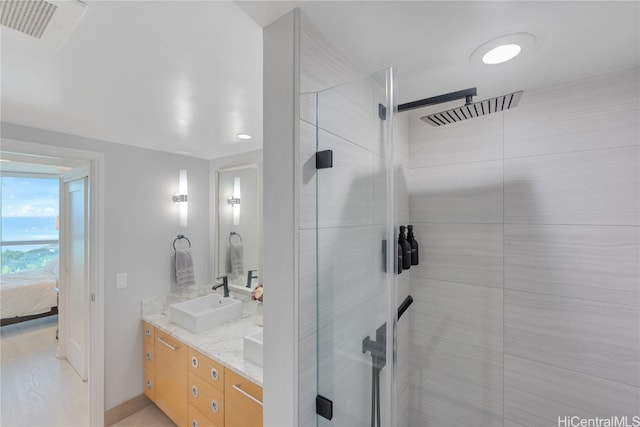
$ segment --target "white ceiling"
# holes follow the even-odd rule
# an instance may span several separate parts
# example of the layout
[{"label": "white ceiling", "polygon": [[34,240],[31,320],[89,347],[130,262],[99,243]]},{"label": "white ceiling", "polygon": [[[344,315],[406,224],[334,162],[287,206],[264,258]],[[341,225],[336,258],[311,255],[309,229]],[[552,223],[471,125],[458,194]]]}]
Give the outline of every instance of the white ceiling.
[{"label": "white ceiling", "polygon": [[[64,46],[58,51],[39,49],[11,35],[12,30],[2,28],[2,120],[20,124],[172,152],[182,152],[208,159],[251,150],[262,147],[262,43],[261,28],[294,7],[300,7],[333,41],[371,73],[393,65],[398,70],[398,101],[402,103],[474,86],[478,88],[478,100],[518,90],[530,90],[617,69],[636,66],[640,63],[639,2],[631,2],[417,1],[332,2],[326,1],[280,2],[267,1],[237,2],[89,1],[86,12]],[[501,66],[480,66],[469,63],[469,56],[481,43],[510,32],[530,32],[538,38],[534,49]],[[249,142],[238,141],[235,134],[246,131],[255,137]]]},{"label": "white ceiling", "polygon": [[[89,1],[84,15],[60,50],[40,48],[36,40],[25,40],[13,30],[2,27],[2,120],[9,122],[154,149],[191,155],[208,159],[256,149],[262,147],[262,30],[232,2]],[[255,137],[248,142],[237,140],[236,133],[247,132]]]}]

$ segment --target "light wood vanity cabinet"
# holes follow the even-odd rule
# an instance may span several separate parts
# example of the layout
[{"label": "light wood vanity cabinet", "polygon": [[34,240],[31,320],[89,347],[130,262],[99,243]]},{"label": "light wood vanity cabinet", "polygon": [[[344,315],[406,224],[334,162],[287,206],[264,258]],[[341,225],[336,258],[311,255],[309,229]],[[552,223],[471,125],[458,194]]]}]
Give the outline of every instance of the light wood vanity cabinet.
[{"label": "light wood vanity cabinet", "polygon": [[225,425],[228,427],[236,427],[263,426],[263,392],[262,388],[236,373],[227,369],[225,373],[225,402],[226,406]]},{"label": "light wood vanity cabinet", "polygon": [[144,347],[144,393],[167,415],[179,426],[200,427],[239,427],[262,426],[262,388],[197,351],[143,321]]},{"label": "light wood vanity cabinet", "polygon": [[156,338],[155,345],[155,402],[157,406],[179,426],[183,426],[187,425],[188,414],[187,411],[187,396],[185,392],[187,388],[187,378],[186,371],[188,352],[188,347],[181,342],[158,330],[155,333]]},{"label": "light wood vanity cabinet", "polygon": [[144,344],[144,393],[153,401],[155,398],[155,361],[154,346],[146,342]]},{"label": "light wood vanity cabinet", "polygon": [[143,322],[144,349],[143,354],[144,378],[144,393],[150,400],[155,401],[155,361],[154,348],[155,328],[146,322]]},{"label": "light wood vanity cabinet", "polygon": [[[189,372],[188,376],[189,380],[189,413],[194,413],[201,417],[205,416],[211,424],[220,427],[225,425],[224,379],[225,375],[224,367],[190,347],[189,352]],[[191,425],[193,427],[194,421],[190,417]]]}]

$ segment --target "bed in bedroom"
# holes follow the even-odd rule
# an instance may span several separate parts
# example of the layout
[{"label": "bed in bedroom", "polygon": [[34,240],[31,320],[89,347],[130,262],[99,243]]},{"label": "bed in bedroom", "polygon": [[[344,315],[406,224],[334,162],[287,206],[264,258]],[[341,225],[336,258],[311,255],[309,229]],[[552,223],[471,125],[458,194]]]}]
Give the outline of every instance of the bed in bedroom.
[{"label": "bed in bedroom", "polygon": [[57,303],[58,269],[58,263],[56,258],[43,269],[9,274],[0,275],[0,322],[2,326],[58,313]]}]

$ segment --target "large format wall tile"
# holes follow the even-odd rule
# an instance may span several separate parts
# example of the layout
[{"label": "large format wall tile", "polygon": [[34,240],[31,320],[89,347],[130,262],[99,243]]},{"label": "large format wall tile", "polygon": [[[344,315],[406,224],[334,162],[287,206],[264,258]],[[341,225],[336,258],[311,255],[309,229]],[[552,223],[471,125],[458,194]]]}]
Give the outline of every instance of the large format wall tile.
[{"label": "large format wall tile", "polygon": [[372,377],[371,358],[370,353],[362,353],[362,340],[367,336],[375,336],[376,327],[372,320],[373,310],[370,299],[363,299],[360,308],[335,319],[330,323],[320,328],[318,334],[319,345],[318,352],[319,367],[318,378],[318,392],[334,402],[333,409],[334,419],[330,422],[320,418],[320,425],[343,425],[348,426],[365,425],[369,422]]},{"label": "large format wall tile", "polygon": [[505,230],[505,288],[621,304],[640,305],[640,229],[636,226],[583,226],[506,225]]},{"label": "large format wall tile", "polygon": [[632,147],[512,159],[505,160],[505,223],[564,224],[633,225],[640,224],[640,169],[638,160],[639,150],[637,146]]},{"label": "large format wall tile", "polygon": [[440,127],[433,127],[419,119],[411,120],[409,125],[410,143],[410,157],[409,164],[411,168],[502,159],[503,141],[503,134],[502,130],[503,116],[499,113]]},{"label": "large format wall tile", "polygon": [[315,397],[317,393],[317,336],[314,330],[314,333],[300,340],[299,346],[298,367],[298,390],[299,412],[299,426],[312,426],[316,425]]},{"label": "large format wall tile", "polygon": [[468,223],[503,223],[503,192],[502,161],[481,162],[424,168],[416,168],[408,170],[408,185],[410,193],[410,204],[411,220],[415,222]]},{"label": "large format wall tile", "polygon": [[586,375],[509,355],[505,355],[504,364],[504,410],[505,418],[516,420],[521,424],[527,426],[558,426],[558,417],[577,416],[584,418],[608,418],[614,416],[629,416],[629,423],[632,416],[640,414],[640,390],[636,387]]},{"label": "large format wall tile", "polygon": [[316,92],[356,79],[365,74],[361,68],[346,54],[340,49],[329,41],[323,33],[309,18],[305,13],[301,11],[300,16],[300,89],[301,93]]},{"label": "large format wall tile", "polygon": [[305,338],[316,331],[317,323],[316,280],[317,282],[316,267],[317,258],[316,253],[316,230],[301,230],[299,236],[299,323],[299,339],[301,340]]},{"label": "large format wall tile", "polygon": [[318,151],[333,149],[333,167],[328,169],[321,169],[316,172],[318,187],[317,195],[318,223],[319,227],[330,227],[373,224],[374,188],[376,176],[374,165],[374,154],[358,145],[353,144],[330,133],[320,130]]},{"label": "large format wall tile", "polygon": [[316,195],[317,190],[316,183],[317,171],[315,165],[316,141],[316,129],[313,125],[301,120],[300,123],[300,181],[299,226],[302,229],[311,229],[316,227],[316,208],[317,204]]},{"label": "large format wall tile", "polygon": [[317,123],[319,128],[338,136],[377,154],[384,154],[384,122],[379,118],[378,104],[384,104],[384,92],[371,78],[365,78],[343,84],[318,93],[317,108]]},{"label": "large format wall tile", "polygon": [[362,227],[345,227],[320,229],[318,233],[318,306],[320,327],[345,314],[361,308],[363,299],[369,299],[385,290],[385,279],[382,262],[382,241],[384,237],[384,226],[364,226]]},{"label": "large format wall tile", "polygon": [[503,288],[503,225],[485,224],[429,224],[415,222],[414,227],[414,233],[419,244],[420,256],[420,264],[409,270],[412,277],[417,277]]},{"label": "large format wall tile", "polygon": [[498,352],[502,352],[503,346],[503,318],[502,314],[503,300],[502,290],[497,288],[462,284],[414,277],[412,281],[412,293],[414,300],[411,314],[412,318],[412,331],[418,332],[433,339],[444,338],[448,340],[472,345]]},{"label": "large format wall tile", "polygon": [[306,122],[315,126],[316,122],[316,113],[317,93],[306,93],[300,95],[300,120]]},{"label": "large format wall tile", "polygon": [[396,204],[395,208],[396,222],[399,224],[406,224],[410,223],[409,193],[407,181],[407,178],[409,171],[403,167],[399,166],[395,170],[394,182],[395,186],[395,194]]},{"label": "large format wall tile", "polygon": [[516,157],[638,145],[639,141],[640,118],[639,111],[640,75],[637,69],[587,79],[561,86],[529,92],[525,92],[518,107],[504,113],[505,158]]},{"label": "large format wall tile", "polygon": [[505,353],[590,375],[635,386],[640,386],[640,314],[637,307],[626,305],[605,303],[581,299],[516,291],[505,290],[504,299],[504,345]]},{"label": "large format wall tile", "polygon": [[411,406],[416,412],[411,415],[410,426],[497,426],[502,425],[502,402],[503,396],[502,351],[493,351],[467,344],[454,342],[444,339],[412,331],[410,356],[411,360]]}]

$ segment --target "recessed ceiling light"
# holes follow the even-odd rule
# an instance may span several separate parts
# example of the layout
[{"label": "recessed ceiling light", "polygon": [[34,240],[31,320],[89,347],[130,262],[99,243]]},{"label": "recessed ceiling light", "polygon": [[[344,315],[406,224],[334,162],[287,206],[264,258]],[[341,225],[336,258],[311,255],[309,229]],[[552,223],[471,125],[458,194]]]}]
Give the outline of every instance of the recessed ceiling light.
[{"label": "recessed ceiling light", "polygon": [[512,33],[491,40],[483,44],[472,53],[469,60],[473,64],[485,64],[492,65],[504,63],[514,58],[520,54],[527,51],[536,44],[536,37],[529,33]]},{"label": "recessed ceiling light", "polygon": [[243,140],[248,140],[252,138],[252,136],[248,134],[240,133],[241,134],[237,134],[237,138]]},{"label": "recessed ceiling light", "polygon": [[492,49],[485,54],[482,58],[483,63],[492,65],[495,64],[499,64],[510,60],[517,56],[521,51],[521,46],[516,44],[508,44],[504,45],[501,45]]}]

